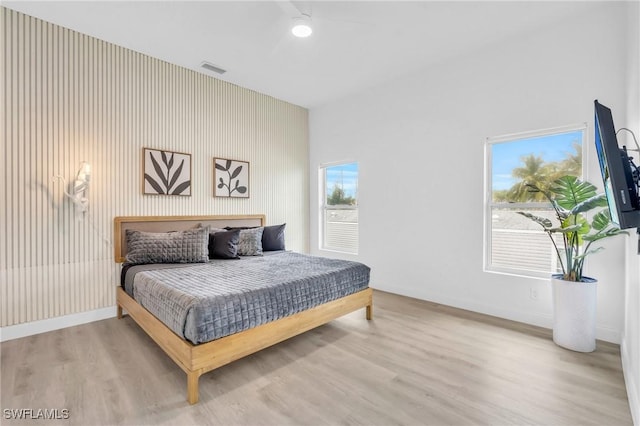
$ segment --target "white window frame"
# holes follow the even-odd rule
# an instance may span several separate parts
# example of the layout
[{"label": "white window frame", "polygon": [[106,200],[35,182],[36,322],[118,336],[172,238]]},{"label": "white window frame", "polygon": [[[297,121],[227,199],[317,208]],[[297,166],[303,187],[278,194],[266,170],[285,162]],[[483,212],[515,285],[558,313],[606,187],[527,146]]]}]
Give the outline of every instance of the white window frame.
[{"label": "white window frame", "polygon": [[357,164],[358,168],[358,187],[360,176],[360,165],[358,161],[341,161],[339,162],[327,163],[319,165],[319,179],[320,183],[319,188],[320,197],[319,204],[320,208],[319,217],[319,250],[348,254],[353,255],[357,255],[359,250],[359,219],[356,223],[356,228],[355,249],[351,250],[345,247],[327,245],[327,224],[326,219],[328,210],[354,210],[359,213],[359,198],[357,192],[355,198],[357,203],[353,206],[342,205],[338,206],[329,206],[326,204],[327,192],[327,185],[326,172],[328,168],[344,165],[353,164]]},{"label": "white window frame", "polygon": [[[588,162],[586,144],[588,140],[587,134],[588,128],[587,123],[581,123],[534,131],[517,133],[493,137],[487,137],[484,146],[485,170],[484,189],[485,193],[484,202],[483,264],[485,272],[489,272],[536,278],[548,278],[551,271],[545,272],[523,268],[509,268],[493,265],[491,257],[492,251],[492,217],[493,209],[500,206],[521,210],[526,210],[532,208],[551,208],[549,203],[532,202],[528,203],[495,203],[492,199],[492,152],[491,147],[496,144],[510,142],[515,142],[520,139],[527,139],[564,133],[582,131],[582,163],[581,178],[584,178]],[[549,250],[553,249],[551,242]]]}]

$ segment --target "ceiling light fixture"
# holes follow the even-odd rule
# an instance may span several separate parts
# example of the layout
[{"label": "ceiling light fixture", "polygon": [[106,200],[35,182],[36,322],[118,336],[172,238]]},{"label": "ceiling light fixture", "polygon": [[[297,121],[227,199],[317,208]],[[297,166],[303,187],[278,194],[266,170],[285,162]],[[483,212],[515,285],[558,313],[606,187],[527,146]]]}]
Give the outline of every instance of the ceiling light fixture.
[{"label": "ceiling light fixture", "polygon": [[293,18],[293,25],[291,31],[294,36],[301,38],[305,38],[311,35],[313,31],[311,24],[311,19],[309,15],[303,14],[299,17]]}]

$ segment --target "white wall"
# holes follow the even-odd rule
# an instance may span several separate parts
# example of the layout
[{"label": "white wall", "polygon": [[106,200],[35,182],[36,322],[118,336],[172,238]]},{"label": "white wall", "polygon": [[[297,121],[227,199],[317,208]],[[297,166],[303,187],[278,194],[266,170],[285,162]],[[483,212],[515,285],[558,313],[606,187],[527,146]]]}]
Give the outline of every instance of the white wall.
[{"label": "white wall", "polygon": [[[630,236],[627,240],[627,276],[625,288],[625,310],[621,352],[626,385],[634,424],[640,425],[640,257],[638,253],[638,237],[631,228]],[[627,79],[627,115],[625,120],[616,122],[617,127],[627,127],[635,133],[636,138],[640,138],[640,2],[629,3],[628,24],[628,37],[629,43],[627,51],[628,58]],[[632,139],[629,134],[619,133],[619,144],[626,144],[630,147],[634,146]],[[633,156],[637,165],[640,154],[634,152]]]},{"label": "white wall", "polygon": [[[318,249],[318,180],[313,170],[323,163],[344,160],[359,160],[360,254],[347,257],[368,263],[372,268],[372,287],[547,327],[551,326],[551,296],[548,281],[483,272],[483,144],[486,137],[586,122],[588,126],[588,179],[602,185],[593,148],[593,100],[597,98],[611,108],[619,121],[625,119],[626,95],[624,84],[626,68],[625,4],[617,3],[590,7],[579,15],[467,55],[310,111],[311,227],[310,233],[311,251],[316,254],[326,254]],[[607,244],[607,250],[589,261],[587,274],[599,278],[598,338],[619,342],[624,310],[624,237]],[[539,300],[530,299],[530,288],[538,290]]]}]

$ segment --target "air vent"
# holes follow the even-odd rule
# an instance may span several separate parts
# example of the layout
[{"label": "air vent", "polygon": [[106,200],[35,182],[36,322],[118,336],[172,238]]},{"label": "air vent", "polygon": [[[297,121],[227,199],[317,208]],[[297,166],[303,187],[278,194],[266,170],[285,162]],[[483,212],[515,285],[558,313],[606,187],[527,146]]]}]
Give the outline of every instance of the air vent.
[{"label": "air vent", "polygon": [[201,63],[201,67],[219,74],[223,74],[227,71],[219,67],[205,61]]}]

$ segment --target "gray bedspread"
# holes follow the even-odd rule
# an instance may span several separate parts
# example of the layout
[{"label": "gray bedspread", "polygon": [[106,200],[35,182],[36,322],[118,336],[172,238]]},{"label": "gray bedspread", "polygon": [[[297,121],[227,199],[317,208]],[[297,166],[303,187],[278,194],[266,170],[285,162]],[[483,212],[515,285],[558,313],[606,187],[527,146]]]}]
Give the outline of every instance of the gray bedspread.
[{"label": "gray bedspread", "polygon": [[239,332],[319,305],[359,291],[368,287],[370,268],[360,263],[305,255],[293,252],[283,252],[272,256],[243,257],[239,260],[213,260],[205,264],[153,265],[138,265],[129,269],[124,280],[125,291],[178,335],[196,344],[206,342]]}]

